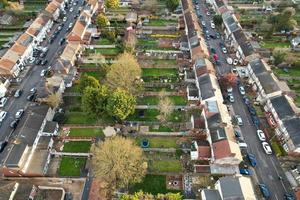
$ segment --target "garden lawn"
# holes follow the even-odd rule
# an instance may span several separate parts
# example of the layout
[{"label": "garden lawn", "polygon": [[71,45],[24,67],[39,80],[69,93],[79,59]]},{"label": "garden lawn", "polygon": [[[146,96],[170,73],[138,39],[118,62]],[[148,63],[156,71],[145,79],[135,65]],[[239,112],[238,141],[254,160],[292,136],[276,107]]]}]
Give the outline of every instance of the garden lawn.
[{"label": "garden lawn", "polygon": [[290,44],[289,42],[273,41],[264,41],[264,42],[261,46],[264,48],[287,48],[291,45]]},{"label": "garden lawn", "polygon": [[104,73],[100,71],[91,71],[87,72],[83,72],[83,74],[85,74],[89,76],[92,76],[97,79],[101,79],[105,78],[105,73]]},{"label": "garden lawn", "polygon": [[78,93],[79,91],[79,84],[74,84],[74,86],[73,84],[71,88],[66,88],[66,92],[71,92]]},{"label": "garden lawn", "polygon": [[63,152],[65,152],[86,153],[90,151],[91,143],[92,142],[86,141],[72,141],[68,142],[65,142],[64,145]]},{"label": "garden lawn", "polygon": [[144,46],[154,46],[158,45],[158,41],[156,40],[143,39],[139,39],[137,43],[137,45]]},{"label": "garden lawn", "polygon": [[277,68],[278,69],[273,69],[274,72],[279,75],[282,76],[298,77],[300,76],[300,68],[294,67],[292,68],[288,68],[288,72],[283,71],[283,69]]},{"label": "garden lawn", "polygon": [[[141,98],[138,99],[137,102],[139,105],[157,105],[159,102],[159,97],[155,96],[146,96],[142,98]],[[185,98],[181,96],[169,96],[170,100],[172,101],[174,105],[186,105],[187,103],[187,102],[186,98]]]},{"label": "garden lawn", "polygon": [[70,131],[69,136],[80,136],[89,137],[93,137],[97,136],[104,137],[104,134],[102,129],[100,128],[71,128]]},{"label": "garden lawn", "polygon": [[97,68],[98,66],[94,63],[84,63],[80,65],[79,68]]},{"label": "garden lawn", "polygon": [[165,126],[160,125],[157,129],[153,127],[150,127],[149,130],[151,132],[173,132],[172,128]]},{"label": "garden lawn", "polygon": [[81,171],[84,167],[86,162],[86,158],[78,158],[63,156],[62,158],[58,172],[59,176],[80,176],[81,172]]},{"label": "garden lawn", "polygon": [[179,160],[155,160],[151,161],[148,162],[152,163],[149,165],[149,169],[151,172],[158,173],[170,172],[177,173],[182,172],[182,166]]},{"label": "garden lawn", "polygon": [[96,48],[94,49],[88,49],[88,53],[101,53],[103,55],[116,55],[120,53],[120,50],[117,48]]},{"label": "garden lawn", "polygon": [[166,187],[166,176],[164,175],[152,175],[148,174],[143,178],[142,182],[138,183],[134,185],[130,188],[130,193],[132,193],[140,191],[140,190],[146,193],[150,193],[154,195],[158,194],[159,193],[164,194],[170,192],[179,192],[181,191],[169,190]]},{"label": "garden lawn", "polygon": [[135,139],[137,144],[140,146],[142,140],[147,139],[149,142],[149,148],[177,148],[177,142],[178,138],[174,137],[138,137]]},{"label": "garden lawn", "polygon": [[99,38],[101,39],[97,40],[96,44],[97,42],[97,45],[111,45],[114,43],[109,40],[105,38]]},{"label": "garden lawn", "polygon": [[177,77],[177,69],[171,68],[172,69],[160,68],[143,68],[142,71],[142,76],[145,77]]},{"label": "garden lawn", "polygon": [[[159,111],[155,109],[150,109],[142,110],[136,109],[134,113],[127,118],[127,120],[136,121],[157,121],[157,116],[159,115]],[[143,113],[143,117],[142,115],[141,113]]]},{"label": "garden lawn", "polygon": [[166,26],[171,23],[175,23],[179,22],[176,20],[172,20],[156,19],[151,19],[148,21],[150,22],[145,25],[150,26]]},{"label": "garden lawn", "polygon": [[67,112],[65,115],[66,119],[65,124],[79,124],[92,125],[96,124],[97,120],[94,118],[92,118],[86,115],[85,113],[81,112]]}]

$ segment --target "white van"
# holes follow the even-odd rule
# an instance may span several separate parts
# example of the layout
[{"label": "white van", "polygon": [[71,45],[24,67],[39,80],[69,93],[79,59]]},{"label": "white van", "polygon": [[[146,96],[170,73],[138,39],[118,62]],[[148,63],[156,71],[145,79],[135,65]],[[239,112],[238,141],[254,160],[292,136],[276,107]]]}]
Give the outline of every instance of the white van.
[{"label": "white van", "polygon": [[247,144],[244,142],[238,142],[240,148],[242,149],[245,148],[243,149],[247,148]]}]

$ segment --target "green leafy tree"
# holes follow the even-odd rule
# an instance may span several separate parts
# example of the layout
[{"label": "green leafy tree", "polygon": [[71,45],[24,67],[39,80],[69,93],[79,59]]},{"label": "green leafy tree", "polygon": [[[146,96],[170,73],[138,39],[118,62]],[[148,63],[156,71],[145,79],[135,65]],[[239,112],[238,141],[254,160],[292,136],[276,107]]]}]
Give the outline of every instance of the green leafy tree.
[{"label": "green leafy tree", "polygon": [[112,199],[112,195],[115,190],[121,188],[127,187],[131,184],[135,183],[140,182],[146,173],[147,169],[147,163],[144,159],[143,152],[141,148],[137,146],[133,140],[117,136],[110,138],[106,138],[104,142],[101,142],[95,145],[92,149],[93,154],[92,163],[93,169],[93,173],[95,177],[100,179],[105,182],[107,193],[107,199]]},{"label": "green leafy tree", "polygon": [[135,97],[132,95],[127,91],[123,89],[117,88],[108,99],[108,102],[106,110],[107,110],[107,113],[121,120],[124,120],[126,117],[134,112],[136,101],[135,102]]},{"label": "green leafy tree", "polygon": [[85,74],[81,76],[79,85],[79,89],[81,93],[83,93],[85,89],[85,88],[89,87],[96,88],[100,87],[100,83],[99,82],[95,77],[86,75]]},{"label": "green leafy tree", "polygon": [[2,7],[3,8],[7,7],[9,5],[7,0],[0,0],[0,9]]},{"label": "green leafy tree", "polygon": [[82,96],[82,110],[93,117],[100,117],[106,110],[106,108],[108,96],[109,95],[108,90],[106,86],[100,86],[96,88],[90,87],[85,88],[85,89]]},{"label": "green leafy tree", "polygon": [[283,10],[283,11],[278,14],[270,16],[268,21],[273,25],[273,27],[276,31],[287,30],[293,30],[297,25],[297,21],[294,19],[295,15],[296,12],[294,8],[290,7],[288,7]]},{"label": "green leafy tree", "polygon": [[177,8],[179,4],[179,0],[166,0],[166,5],[168,9],[168,10],[173,11]]},{"label": "green leafy tree", "polygon": [[222,25],[223,21],[222,16],[220,15],[214,15],[213,20],[213,21],[215,25],[220,27]]},{"label": "green leafy tree", "polygon": [[105,0],[105,6],[108,8],[118,8],[119,6],[119,0]]},{"label": "green leafy tree", "polygon": [[101,14],[98,15],[96,19],[96,22],[99,28],[103,28],[107,26],[109,24],[109,20],[108,19],[105,15],[101,13]]}]

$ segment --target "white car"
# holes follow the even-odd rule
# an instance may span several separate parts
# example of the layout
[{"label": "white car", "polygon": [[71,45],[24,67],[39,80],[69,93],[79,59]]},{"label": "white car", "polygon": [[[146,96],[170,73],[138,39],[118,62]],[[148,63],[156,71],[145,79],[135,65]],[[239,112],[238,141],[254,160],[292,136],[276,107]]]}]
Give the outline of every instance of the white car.
[{"label": "white car", "polygon": [[227,93],[230,94],[232,94],[233,90],[233,88],[232,87],[228,87],[227,89]]},{"label": "white car", "polygon": [[71,22],[68,27],[69,29],[73,27],[73,23]]},{"label": "white car", "polygon": [[73,8],[71,7],[69,11],[72,12],[73,12]]},{"label": "white car", "polygon": [[67,16],[63,17],[63,22],[66,22],[67,21],[67,17],[65,17]]},{"label": "white car", "polygon": [[210,28],[215,29],[215,25],[212,21],[211,26],[212,27]]},{"label": "white car", "polygon": [[230,94],[229,93],[228,98],[231,103],[234,103],[235,99],[234,101],[234,96]]},{"label": "white car", "polygon": [[238,72],[236,68],[232,68],[231,71],[231,72],[237,76]]},{"label": "white car", "polygon": [[1,108],[4,107],[4,106],[6,103],[8,99],[7,97],[2,97],[0,100],[0,106]]},{"label": "white car", "polygon": [[201,21],[202,26],[206,26],[206,25],[205,21]]},{"label": "white car", "polygon": [[242,119],[240,115],[235,115],[235,120],[237,125],[242,126],[243,124],[243,123]]},{"label": "white car", "polygon": [[210,12],[208,10],[206,13],[207,16],[210,16]]},{"label": "white car", "polygon": [[245,69],[241,69],[240,71],[241,73],[242,78],[243,77],[247,77],[247,74]]},{"label": "white car", "polygon": [[233,59],[229,57],[228,56],[226,60],[227,64],[232,65],[233,63]]},{"label": "white car", "polygon": [[45,76],[46,72],[46,70],[45,69],[41,71],[40,76],[43,77]]},{"label": "white car", "polygon": [[16,112],[15,117],[16,119],[20,119],[24,112],[24,110],[22,109],[20,109]]},{"label": "white car", "polygon": [[235,65],[235,67],[238,63],[238,59],[234,59],[233,61],[233,65]]},{"label": "white car", "polygon": [[264,132],[261,130],[257,130],[257,135],[260,141],[265,141],[266,139]]},{"label": "white car", "polygon": [[243,86],[239,86],[239,88],[240,94],[245,95],[245,90]]},{"label": "white car", "polygon": [[222,52],[225,54],[228,52],[226,48],[227,47],[222,47]]},{"label": "white car", "polygon": [[272,154],[272,150],[270,146],[267,142],[262,142],[263,150],[264,148],[265,153],[269,155]]},{"label": "white car", "polygon": [[1,111],[0,114],[0,122],[2,122],[5,118],[7,114],[7,112],[5,111]]}]

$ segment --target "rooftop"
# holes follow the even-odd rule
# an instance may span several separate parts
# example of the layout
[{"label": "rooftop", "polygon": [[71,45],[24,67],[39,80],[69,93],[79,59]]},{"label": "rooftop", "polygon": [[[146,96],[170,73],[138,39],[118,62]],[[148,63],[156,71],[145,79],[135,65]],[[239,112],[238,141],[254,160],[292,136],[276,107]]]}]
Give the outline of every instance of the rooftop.
[{"label": "rooftop", "polygon": [[203,192],[203,194],[207,200],[222,200],[221,196],[220,195],[218,190],[212,189],[205,189],[201,191]]},{"label": "rooftop", "polygon": [[289,134],[290,138],[297,149],[298,148],[300,147],[300,118],[298,117],[294,117],[296,118],[289,119],[284,121],[283,123],[286,129]]},{"label": "rooftop", "polygon": [[233,177],[229,176],[224,176],[226,177],[221,177],[219,180],[220,185],[220,189],[222,194],[223,199],[236,199],[243,200],[244,198],[244,197],[240,183],[238,179],[238,178]]},{"label": "rooftop", "polygon": [[198,76],[198,81],[200,89],[201,96],[203,100],[205,100],[214,96],[215,96],[211,78],[209,75],[210,74],[207,74],[203,75],[199,77]]},{"label": "rooftop", "polygon": [[279,118],[282,120],[289,118],[295,115],[295,113],[291,106],[289,101],[287,100],[286,96],[282,95],[283,96],[279,96],[271,98],[270,100]]}]

